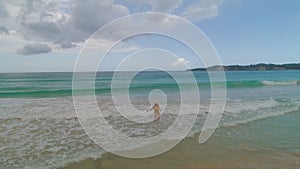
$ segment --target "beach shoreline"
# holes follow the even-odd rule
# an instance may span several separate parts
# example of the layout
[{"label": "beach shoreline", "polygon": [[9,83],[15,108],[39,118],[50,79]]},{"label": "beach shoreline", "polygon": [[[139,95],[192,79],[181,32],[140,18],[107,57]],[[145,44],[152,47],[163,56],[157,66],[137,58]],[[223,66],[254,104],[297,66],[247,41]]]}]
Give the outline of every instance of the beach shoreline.
[{"label": "beach shoreline", "polygon": [[[246,168],[292,168],[299,169],[300,151],[299,136],[300,126],[300,89],[296,82],[300,79],[299,71],[271,71],[258,72],[226,72],[227,80],[227,95],[226,106],[218,128],[205,144],[198,144],[199,133],[206,121],[211,100],[211,93],[208,75],[204,72],[194,72],[201,95],[201,103],[181,103],[180,91],[175,80],[163,72],[146,72],[135,78],[129,94],[132,106],[137,109],[137,113],[132,112],[128,103],[118,102],[123,107],[119,111],[110,96],[112,73],[104,73],[96,79],[96,96],[98,105],[94,106],[100,108],[103,116],[110,126],[129,137],[142,138],[149,138],[165,132],[177,119],[187,123],[196,120],[192,128],[183,141],[170,151],[155,157],[143,159],[132,159],[119,157],[110,153],[107,153],[91,139],[82,126],[75,110],[72,95],[72,75],[63,73],[7,74],[2,79],[2,87],[0,95],[0,141],[1,145],[0,158],[1,168],[10,169],[20,168],[83,169],[101,168],[108,169],[151,169],[155,168],[166,169]],[[159,122],[137,123],[130,119],[153,120],[153,112],[146,112],[150,105],[149,94],[154,89],[160,89],[166,94],[168,103]],[[95,118],[87,118],[89,126],[102,129],[107,123]],[[186,125],[160,140],[172,140],[181,139],[180,135]],[[115,143],[108,140],[110,132],[101,131],[97,137],[113,147]],[[180,106],[195,107],[200,105],[198,113],[184,108],[180,116],[178,111]],[[118,94],[122,96],[128,96],[124,88],[120,88]],[[81,110],[88,110],[93,102],[87,102]],[[186,79],[186,74],[182,72],[177,72],[181,79]],[[193,97],[195,90],[184,91],[189,96]],[[130,150],[136,148],[135,143],[125,147]],[[123,72],[124,78],[129,76],[128,72]],[[119,79],[118,83],[123,84],[123,80]],[[187,81],[187,87],[192,81]]]},{"label": "beach shoreline", "polygon": [[59,169],[121,169],[119,168],[128,169],[221,169],[248,169],[252,168],[295,169],[300,167],[300,151],[272,150],[259,150],[253,147],[249,147],[245,145],[227,146],[228,140],[214,136],[203,144],[199,144],[196,137],[190,137],[185,139],[172,149],[167,152],[157,156],[149,158],[135,159],[122,157],[109,153],[104,153],[100,159],[91,159],[91,158],[78,162],[71,163]]}]

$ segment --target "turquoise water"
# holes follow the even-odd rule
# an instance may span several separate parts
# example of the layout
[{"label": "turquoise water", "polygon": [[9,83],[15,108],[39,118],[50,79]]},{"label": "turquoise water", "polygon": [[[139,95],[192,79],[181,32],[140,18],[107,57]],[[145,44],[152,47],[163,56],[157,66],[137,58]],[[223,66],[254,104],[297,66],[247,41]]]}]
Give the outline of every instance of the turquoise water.
[{"label": "turquoise water", "polygon": [[[72,96],[72,73],[26,73],[12,74],[0,74],[0,98],[27,97],[47,97]],[[230,72],[226,72],[226,84],[228,89],[239,88],[253,88],[279,86],[300,86],[300,78],[299,71],[278,71],[274,72],[270,71],[262,71],[258,72],[248,71],[239,72],[234,71]],[[168,91],[173,91],[179,88],[175,80],[166,73],[162,72],[141,72],[133,80],[130,86],[131,91],[138,93],[145,90],[147,91],[159,88]],[[113,72],[105,72],[103,73],[98,73],[95,82],[96,94],[106,94],[111,92],[111,83]],[[199,87],[204,89],[210,87],[209,79],[207,73],[203,72],[194,72],[194,75],[197,81]],[[93,78],[89,73],[82,73],[82,76],[88,79]],[[186,78],[186,72],[175,72],[183,78]],[[128,72],[124,72],[124,80],[126,80],[126,76],[132,73]],[[191,82],[187,77],[185,86]],[[221,87],[223,83],[220,82]]]},{"label": "turquoise water", "polygon": [[[71,162],[79,161],[90,157],[95,158],[100,158],[104,151],[89,139],[79,124],[72,102],[72,73],[6,73],[0,75],[0,160],[1,168],[55,168]],[[252,147],[259,150],[300,151],[300,114],[299,110],[300,102],[300,71],[233,71],[226,73],[227,97],[225,110],[218,128],[214,137],[227,138],[228,142],[225,146],[245,145],[245,147]],[[133,137],[149,137],[161,133],[173,123],[176,117],[176,112],[180,105],[180,84],[188,88],[193,81],[187,76],[187,72],[173,72],[185,83],[179,84],[168,74],[164,72],[142,72],[138,74],[132,80],[129,87],[129,94],[132,104],[143,113],[150,105],[148,98],[150,92],[155,89],[160,89],[165,93],[168,103],[159,126],[152,124],[137,125],[121,117],[116,109],[111,98],[111,85],[113,72],[100,72],[95,79],[95,91],[99,107],[103,112],[108,121],[117,129]],[[206,117],[210,101],[210,86],[208,74],[204,72],[193,72],[199,88],[201,99],[201,108],[195,125],[191,133],[199,132]],[[117,80],[118,88],[114,90],[121,95],[127,94],[126,89],[123,85],[132,72],[122,72],[122,78]],[[90,73],[82,73],[81,79],[88,84],[93,77]],[[224,87],[222,82],[216,82],[216,87],[221,89]],[[84,84],[80,90],[84,96],[87,89]],[[188,90],[187,93],[193,95],[194,91]],[[144,115],[152,118],[151,114]]]}]

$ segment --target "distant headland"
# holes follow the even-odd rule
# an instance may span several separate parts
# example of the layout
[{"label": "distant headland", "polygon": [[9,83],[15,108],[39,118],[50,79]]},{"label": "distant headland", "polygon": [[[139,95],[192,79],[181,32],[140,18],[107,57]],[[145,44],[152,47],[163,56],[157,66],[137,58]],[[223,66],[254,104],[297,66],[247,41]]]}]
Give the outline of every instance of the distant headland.
[{"label": "distant headland", "polygon": [[256,71],[275,70],[300,70],[300,63],[282,64],[268,64],[260,63],[260,64],[242,65],[231,65],[225,66],[217,65],[206,68],[196,68],[190,69],[188,70],[195,71],[207,71],[205,70],[214,71]]}]

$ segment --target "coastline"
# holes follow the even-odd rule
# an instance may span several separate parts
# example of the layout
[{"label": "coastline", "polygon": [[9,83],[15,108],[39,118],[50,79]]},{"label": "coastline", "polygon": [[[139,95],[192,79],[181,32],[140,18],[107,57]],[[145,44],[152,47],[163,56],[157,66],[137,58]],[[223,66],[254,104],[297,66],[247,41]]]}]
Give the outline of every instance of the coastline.
[{"label": "coastline", "polygon": [[[244,144],[243,142],[239,142],[229,137],[222,137],[217,131],[216,134],[209,139],[205,144],[199,144],[198,141],[197,134],[193,137],[186,138],[175,147],[169,151],[163,154],[154,157],[142,159],[133,159],[121,157],[110,153],[104,153],[100,159],[88,159],[78,162],[71,163],[59,169],[120,169],[120,168],[127,169],[221,169],[243,169],[262,168],[283,169],[281,168],[290,169],[295,169],[300,167],[300,150],[294,151],[282,149],[258,149],[249,145]],[[222,132],[229,132],[234,127],[229,127],[227,128],[221,128]]]},{"label": "coastline", "polygon": [[242,65],[216,65],[205,68],[197,68],[189,69],[186,71],[274,71],[293,70],[300,70],[300,63],[279,64],[271,64],[260,63],[260,64]]}]

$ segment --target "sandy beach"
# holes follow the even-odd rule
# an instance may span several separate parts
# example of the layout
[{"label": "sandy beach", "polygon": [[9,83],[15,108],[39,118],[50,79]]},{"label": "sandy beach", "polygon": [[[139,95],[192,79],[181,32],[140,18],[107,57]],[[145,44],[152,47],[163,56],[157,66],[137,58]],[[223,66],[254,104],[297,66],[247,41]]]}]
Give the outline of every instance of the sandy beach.
[{"label": "sandy beach", "polygon": [[142,159],[133,159],[121,157],[108,153],[103,154],[102,159],[88,159],[83,161],[70,164],[60,169],[107,169],[140,169],[251,169],[255,168],[290,169],[298,169],[300,166],[300,151],[290,152],[292,151],[276,150],[258,150],[252,147],[247,147],[241,143],[242,144],[234,146],[230,146],[226,143],[231,140],[222,139],[216,136],[201,146],[197,141],[196,137],[185,139],[174,148],[163,154],[155,157]]}]

